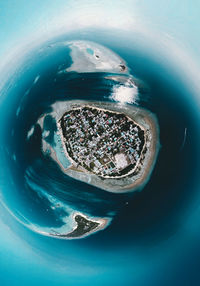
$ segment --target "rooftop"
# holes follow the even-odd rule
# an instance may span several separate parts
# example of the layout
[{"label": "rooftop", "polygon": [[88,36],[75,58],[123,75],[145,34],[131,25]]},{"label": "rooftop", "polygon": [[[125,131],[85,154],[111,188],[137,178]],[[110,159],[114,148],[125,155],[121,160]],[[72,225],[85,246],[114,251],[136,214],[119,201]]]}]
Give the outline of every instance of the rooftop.
[{"label": "rooftop", "polygon": [[134,172],[139,162],[140,156],[145,144],[145,136],[144,131],[141,126],[140,126],[127,116],[122,113],[111,111],[90,106],[81,106],[83,107],[74,108],[66,112],[61,118],[60,123],[66,149],[66,153],[76,167],[106,178],[122,177]]}]

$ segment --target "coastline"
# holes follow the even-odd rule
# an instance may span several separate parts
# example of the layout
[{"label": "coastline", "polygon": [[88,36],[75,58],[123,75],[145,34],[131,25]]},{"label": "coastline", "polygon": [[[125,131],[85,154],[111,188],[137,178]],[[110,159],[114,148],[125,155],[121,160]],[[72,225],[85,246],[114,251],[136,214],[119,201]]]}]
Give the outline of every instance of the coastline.
[{"label": "coastline", "polygon": [[[69,240],[82,238],[87,237],[87,236],[104,229],[108,226],[110,220],[107,218],[92,218],[87,215],[80,212],[75,212],[72,214],[72,218],[75,223],[75,225],[70,232],[61,234],[49,233],[50,238],[51,237],[55,237],[61,239],[67,239]],[[81,235],[75,236],[71,236],[71,234],[78,228],[78,224],[76,221],[76,217],[79,216],[83,218],[89,222],[96,223],[98,224],[98,226]]]},{"label": "coastline", "polygon": [[[63,153],[72,164],[66,169],[59,160],[55,153],[52,157],[56,161],[64,173],[75,179],[76,179],[95,186],[106,191],[117,193],[129,192],[130,191],[141,190],[148,181],[154,168],[160,147],[159,138],[159,129],[156,117],[149,111],[136,106],[118,104],[110,102],[100,102],[80,100],[72,100],[74,101],[56,102],[53,106],[52,116],[56,118],[57,126],[57,131],[64,147],[63,148]],[[96,109],[103,110],[115,113],[122,113],[130,120],[139,125],[141,129],[145,131],[145,140],[146,142],[142,150],[147,149],[142,163],[141,156],[137,163],[139,171],[139,175],[137,174],[132,178],[130,178],[131,174],[125,175],[124,177],[114,178],[103,178],[82,168],[77,169],[73,161],[68,154],[65,145],[65,140],[63,136],[60,124],[60,120],[64,113],[73,109],[77,109],[84,106],[90,107]]]}]

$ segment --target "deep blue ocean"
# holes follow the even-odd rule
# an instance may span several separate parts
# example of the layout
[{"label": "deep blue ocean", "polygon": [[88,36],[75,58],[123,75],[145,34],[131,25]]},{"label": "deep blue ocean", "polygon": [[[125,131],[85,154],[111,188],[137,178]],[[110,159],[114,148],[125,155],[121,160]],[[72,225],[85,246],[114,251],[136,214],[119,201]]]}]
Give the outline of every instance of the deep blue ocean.
[{"label": "deep blue ocean", "polygon": [[[143,49],[131,46],[124,48],[120,41],[114,41],[100,33],[91,33],[87,35],[65,35],[48,42],[28,53],[22,62],[10,73],[2,91],[0,106],[0,122],[1,126],[0,145],[0,169],[2,210],[4,223],[10,227],[14,235],[35,254],[12,264],[12,279],[1,272],[2,285],[71,285],[114,285],[118,286],[147,285],[198,285],[198,277],[192,274],[198,269],[200,256],[197,226],[200,217],[198,209],[200,200],[199,191],[200,141],[199,122],[200,116],[195,107],[195,101],[189,89],[179,76],[178,72],[166,61],[160,61]],[[99,101],[112,101],[113,82],[107,79],[108,73],[57,73],[64,68],[71,65],[69,50],[62,42],[70,40],[95,40],[96,42],[112,50],[125,60],[132,75],[138,80],[139,96],[137,104],[155,114],[159,122],[161,148],[150,180],[142,191],[125,194],[116,194],[107,192],[69,177],[63,173],[55,162],[41,152],[41,129],[36,123],[39,117],[51,110],[51,105],[57,101],[77,99]],[[111,219],[110,225],[105,229],[83,239],[71,240],[59,240],[36,233],[32,228],[58,228],[62,226],[64,217],[68,216],[67,207],[97,217],[107,217]],[[43,191],[51,196],[61,207],[55,210],[51,208],[47,197],[43,195]],[[27,140],[27,132],[35,125],[34,133]],[[23,262],[29,257],[33,260],[31,264]]]}]

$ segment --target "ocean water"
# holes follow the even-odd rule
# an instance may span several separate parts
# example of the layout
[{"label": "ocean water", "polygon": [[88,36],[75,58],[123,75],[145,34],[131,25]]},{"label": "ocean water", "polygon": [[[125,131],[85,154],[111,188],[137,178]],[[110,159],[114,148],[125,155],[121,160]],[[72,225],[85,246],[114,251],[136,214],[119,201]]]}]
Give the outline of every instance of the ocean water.
[{"label": "ocean water", "polygon": [[[130,45],[122,46],[120,39],[113,40],[106,31],[87,31],[83,34],[68,34],[45,43],[29,52],[9,76],[3,88],[0,106],[0,121],[1,125],[0,146],[1,194],[3,221],[2,229],[9,226],[9,236],[15,249],[12,260],[4,255],[2,261],[11,261],[9,268],[1,261],[1,279],[4,285],[46,284],[55,285],[177,285],[180,280],[182,285],[194,285],[189,283],[197,282],[196,271],[199,259],[198,240],[199,232],[197,228],[199,216],[199,146],[200,141],[199,122],[199,113],[196,108],[196,103],[190,88],[181,78],[177,70],[167,61],[160,61],[144,47]],[[114,97],[113,92],[116,83],[107,78],[112,74],[107,72],[79,73],[58,73],[72,64],[69,47],[64,42],[73,40],[84,40],[93,41],[110,49],[124,59],[137,83],[139,93],[125,104],[136,105],[150,111],[156,115],[159,125],[161,146],[156,164],[150,179],[142,191],[124,194],[113,194],[76,180],[65,175],[54,161],[42,153],[41,139],[42,133],[37,121],[41,115],[50,112],[53,102],[78,99],[119,103],[119,98]],[[97,217],[109,217],[110,223],[107,228],[83,239],[73,240],[60,240],[37,233],[51,229],[62,228],[72,209]],[[23,249],[19,259],[15,254],[17,248]],[[91,49],[87,52],[92,55]],[[188,270],[182,273],[183,268]]]}]

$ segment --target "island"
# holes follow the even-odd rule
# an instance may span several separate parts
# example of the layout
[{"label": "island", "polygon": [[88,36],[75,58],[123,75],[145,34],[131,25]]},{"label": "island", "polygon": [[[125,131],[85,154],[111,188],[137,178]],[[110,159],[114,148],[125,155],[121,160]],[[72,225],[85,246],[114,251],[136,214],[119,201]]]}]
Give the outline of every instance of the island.
[{"label": "island", "polygon": [[92,107],[88,105],[72,109],[64,114],[59,123],[62,136],[66,149],[66,154],[76,169],[83,172],[88,172],[99,176],[103,178],[121,178],[136,172],[140,157],[145,148],[145,139],[144,128],[122,113],[117,112],[113,112],[106,110]]},{"label": "island", "polygon": [[81,213],[76,212],[73,216],[73,220],[75,221],[76,225],[72,231],[65,234],[56,233],[54,230],[54,233],[49,233],[49,236],[58,237],[56,238],[65,239],[76,239],[83,238],[91,234],[103,229],[107,226],[108,222],[108,219],[99,218],[97,219],[93,219]]},{"label": "island", "polygon": [[99,102],[79,100],[56,102],[52,107],[52,112],[42,117],[38,122],[43,130],[43,152],[56,161],[64,173],[69,176],[107,191],[118,193],[130,191],[141,190],[148,181],[151,175],[160,148],[158,123],[154,114],[147,110],[134,105],[123,104],[119,104],[111,102]]}]

